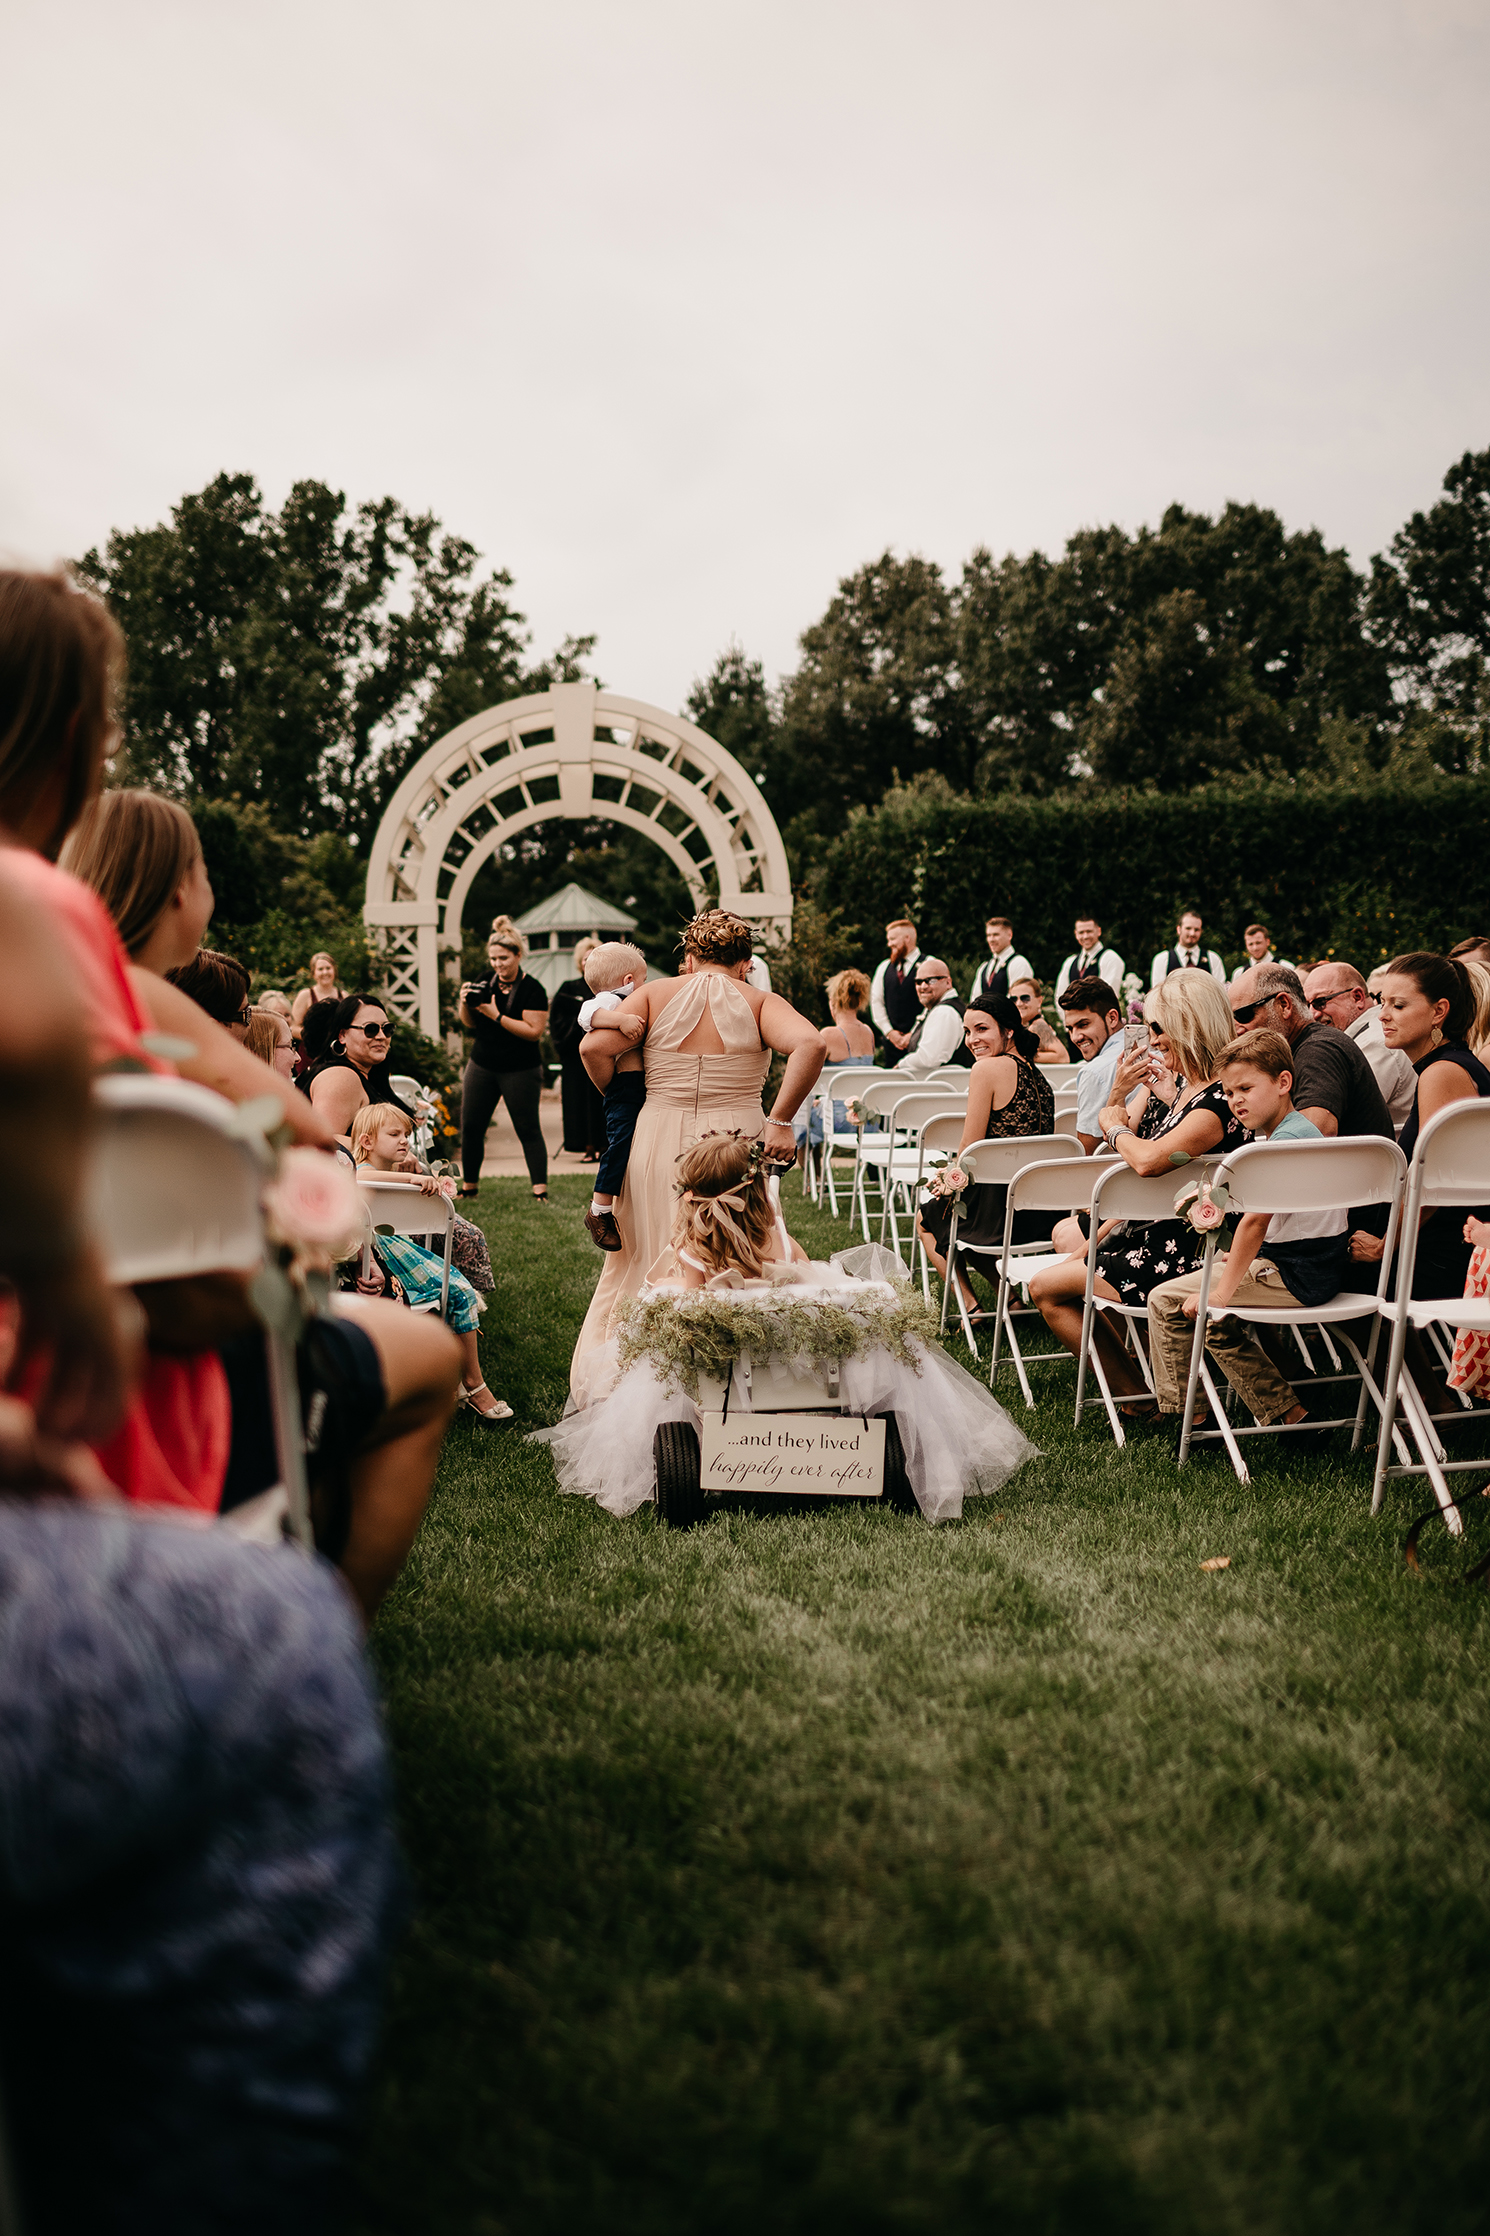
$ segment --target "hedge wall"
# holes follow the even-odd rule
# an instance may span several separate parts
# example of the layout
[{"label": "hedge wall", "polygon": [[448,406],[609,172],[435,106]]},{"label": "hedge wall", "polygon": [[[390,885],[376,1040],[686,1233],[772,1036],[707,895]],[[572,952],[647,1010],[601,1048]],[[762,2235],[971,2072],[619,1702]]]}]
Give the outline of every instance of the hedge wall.
[{"label": "hedge wall", "polygon": [[1179,906],[1194,899],[1228,968],[1243,959],[1242,931],[1253,919],[1268,923],[1279,951],[1304,962],[1335,952],[1367,971],[1392,953],[1415,947],[1443,949],[1489,924],[1490,778],[1454,777],[1321,785],[1216,786],[1181,795],[1110,793],[1046,800],[1014,796],[981,800],[909,789],[890,794],[877,809],[853,816],[812,879],[813,897],[861,960],[881,954],[883,922],[901,912],[916,918],[922,946],[956,964],[986,954],[981,927],[990,912],[1012,917],[1017,945],[1048,980],[1072,946],[1076,914],[1095,913],[1108,942],[1146,976],[1152,954],[1171,940]]}]

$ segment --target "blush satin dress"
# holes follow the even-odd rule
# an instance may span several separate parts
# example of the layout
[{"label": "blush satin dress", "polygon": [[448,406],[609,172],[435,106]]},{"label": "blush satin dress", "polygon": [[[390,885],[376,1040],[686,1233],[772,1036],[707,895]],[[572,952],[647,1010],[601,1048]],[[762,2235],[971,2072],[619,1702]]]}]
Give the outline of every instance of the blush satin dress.
[{"label": "blush satin dress", "polygon": [[[676,1206],[676,1160],[683,1150],[707,1132],[739,1130],[754,1137],[764,1123],[761,1094],[771,1055],[761,1040],[753,1008],[734,979],[714,970],[700,970],[684,981],[653,1024],[643,1045],[646,1094],[634,1135],[627,1172],[614,1209],[623,1249],[609,1254],[579,1335],[571,1367],[571,1394],[579,1408],[604,1391],[589,1387],[597,1356],[613,1335],[613,1315],[622,1298],[636,1296],[649,1272],[670,1246]],[[722,1052],[683,1051],[682,1046],[707,1011],[723,1044]]]}]

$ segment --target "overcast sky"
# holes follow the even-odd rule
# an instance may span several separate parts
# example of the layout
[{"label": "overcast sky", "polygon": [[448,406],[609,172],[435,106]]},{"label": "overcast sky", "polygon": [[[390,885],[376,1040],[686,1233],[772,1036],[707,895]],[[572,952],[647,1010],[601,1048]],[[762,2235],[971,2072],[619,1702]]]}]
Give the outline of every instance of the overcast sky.
[{"label": "overcast sky", "polygon": [[252,471],[276,504],[297,476],[431,510],[510,570],[541,651],[569,630],[599,633],[598,670],[615,689],[674,708],[731,636],[779,673],[843,574],[890,545],[956,567],[973,547],[1053,549],[1077,526],[1250,498],[1366,557],[1435,492],[1451,459],[1490,444],[1490,290],[1486,248],[1490,24],[1488,0],[900,0],[525,0],[246,0],[9,0],[3,49],[6,148],[0,185],[0,545],[29,557],[81,551],[116,526],[147,525],[221,469]]}]

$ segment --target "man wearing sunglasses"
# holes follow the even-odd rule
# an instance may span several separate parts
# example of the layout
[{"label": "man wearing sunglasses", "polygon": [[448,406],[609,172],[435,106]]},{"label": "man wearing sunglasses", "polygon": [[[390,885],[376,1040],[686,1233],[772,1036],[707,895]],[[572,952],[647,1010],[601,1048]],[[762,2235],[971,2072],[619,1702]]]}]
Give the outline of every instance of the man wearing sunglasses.
[{"label": "man wearing sunglasses", "polygon": [[1313,1020],[1341,1029],[1363,1053],[1372,1069],[1395,1127],[1399,1133],[1414,1106],[1417,1078],[1410,1060],[1401,1048],[1388,1048],[1383,1036],[1379,1010],[1358,970],[1344,961],[1329,961],[1316,965],[1304,979],[1304,992]]},{"label": "man wearing sunglasses", "polygon": [[1292,1104],[1326,1137],[1374,1136],[1395,1140],[1395,1128],[1369,1062],[1356,1043],[1332,1023],[1316,1020],[1305,997],[1302,981],[1290,966],[1274,963],[1253,967],[1228,990],[1238,1030],[1255,1027],[1280,1032],[1290,1044],[1294,1062]]},{"label": "man wearing sunglasses", "polygon": [[954,989],[946,963],[939,958],[920,956],[915,965],[915,990],[922,1007],[921,1019],[909,1037],[906,1051],[893,1068],[910,1078],[922,1078],[949,1064],[970,1061],[964,1046],[962,1004]]}]

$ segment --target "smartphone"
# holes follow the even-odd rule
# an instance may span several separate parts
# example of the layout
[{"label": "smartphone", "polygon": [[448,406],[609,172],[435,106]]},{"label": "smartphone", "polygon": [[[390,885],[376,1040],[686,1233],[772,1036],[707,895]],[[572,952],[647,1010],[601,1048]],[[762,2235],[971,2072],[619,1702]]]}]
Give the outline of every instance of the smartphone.
[{"label": "smartphone", "polygon": [[1124,1054],[1130,1056],[1137,1054],[1147,1052],[1150,1046],[1150,1026],[1145,1022],[1128,1022],[1124,1027]]}]

